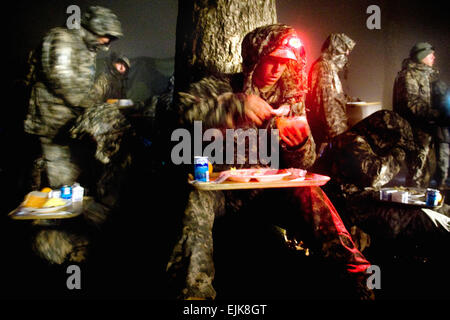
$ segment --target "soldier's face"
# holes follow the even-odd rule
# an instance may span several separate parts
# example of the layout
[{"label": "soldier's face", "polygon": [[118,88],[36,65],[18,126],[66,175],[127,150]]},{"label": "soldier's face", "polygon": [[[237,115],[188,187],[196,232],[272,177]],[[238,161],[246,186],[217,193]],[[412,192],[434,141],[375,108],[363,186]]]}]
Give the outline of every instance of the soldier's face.
[{"label": "soldier's face", "polygon": [[110,38],[108,37],[99,37],[98,40],[99,44],[104,45],[105,45],[109,44],[110,40]]},{"label": "soldier's face", "polygon": [[278,81],[285,70],[287,66],[289,59],[282,58],[269,56],[264,56],[261,60],[254,72],[253,79],[254,84],[259,88],[263,88],[268,87],[274,85]]},{"label": "soldier's face", "polygon": [[423,63],[431,67],[433,66],[435,61],[435,57],[434,52],[432,52],[423,59],[422,60]]},{"label": "soldier's face", "polygon": [[124,74],[126,72],[126,68],[124,64],[122,63],[115,63],[114,65],[118,72],[122,74]]}]

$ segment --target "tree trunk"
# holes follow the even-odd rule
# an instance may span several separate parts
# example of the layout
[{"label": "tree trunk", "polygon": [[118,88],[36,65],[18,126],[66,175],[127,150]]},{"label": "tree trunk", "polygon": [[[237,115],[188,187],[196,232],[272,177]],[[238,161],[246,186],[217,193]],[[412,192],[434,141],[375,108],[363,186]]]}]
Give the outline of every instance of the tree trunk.
[{"label": "tree trunk", "polygon": [[175,92],[186,90],[190,83],[197,81],[206,75],[213,73],[232,73],[241,71],[241,43],[243,38],[247,33],[260,26],[276,23],[276,0],[251,0],[247,1],[237,0],[180,0],[178,4],[178,14],[176,38],[175,77]]}]

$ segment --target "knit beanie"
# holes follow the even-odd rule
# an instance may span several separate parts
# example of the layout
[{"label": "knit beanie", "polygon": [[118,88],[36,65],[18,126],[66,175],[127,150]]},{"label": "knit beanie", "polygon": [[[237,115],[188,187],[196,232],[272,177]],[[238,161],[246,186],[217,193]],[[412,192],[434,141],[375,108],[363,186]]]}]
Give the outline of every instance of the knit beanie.
[{"label": "knit beanie", "polygon": [[430,44],[426,42],[420,42],[416,44],[415,44],[411,50],[410,53],[410,57],[418,62],[420,62],[428,55],[434,51],[434,47]]}]

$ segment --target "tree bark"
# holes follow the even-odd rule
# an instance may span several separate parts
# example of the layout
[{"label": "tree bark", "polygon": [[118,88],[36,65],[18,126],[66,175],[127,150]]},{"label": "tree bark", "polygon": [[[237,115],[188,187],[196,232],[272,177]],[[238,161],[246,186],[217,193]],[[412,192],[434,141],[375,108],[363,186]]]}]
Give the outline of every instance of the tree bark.
[{"label": "tree bark", "polygon": [[247,33],[260,26],[276,23],[276,0],[271,0],[179,0],[176,39],[175,76],[175,92],[186,90],[190,83],[194,82],[211,73],[232,73],[241,71],[241,43],[243,38]]}]

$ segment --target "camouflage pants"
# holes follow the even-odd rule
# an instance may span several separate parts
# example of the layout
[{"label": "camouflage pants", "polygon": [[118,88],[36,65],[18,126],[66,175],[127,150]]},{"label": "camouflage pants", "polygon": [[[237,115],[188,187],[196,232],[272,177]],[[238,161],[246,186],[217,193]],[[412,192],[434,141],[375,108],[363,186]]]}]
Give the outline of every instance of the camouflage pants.
[{"label": "camouflage pants", "polygon": [[415,141],[417,148],[416,154],[410,154],[408,158],[410,165],[408,168],[408,175],[406,179],[406,185],[414,187],[428,187],[431,178],[433,174],[436,161],[435,153],[433,144],[433,140],[431,135],[420,130],[416,130],[414,133]]},{"label": "camouflage pants", "polygon": [[[358,250],[355,245],[333,205],[323,191],[318,187],[305,187],[303,188],[274,189],[243,191],[201,191],[195,190],[190,193],[187,206],[184,213],[183,226],[181,237],[175,246],[167,266],[167,271],[174,281],[181,298],[185,299],[191,297],[210,299],[215,299],[216,293],[212,284],[215,272],[213,258],[213,242],[212,231],[215,215],[232,212],[242,212],[250,210],[258,210],[258,217],[262,219],[266,218],[302,239],[313,249],[345,266],[348,272],[354,274],[362,274],[370,264]],[[283,203],[282,207],[273,208],[274,203]]]},{"label": "camouflage pants", "polygon": [[75,155],[71,147],[72,146],[54,143],[51,139],[42,137],[40,138],[41,142],[43,157],[45,164],[45,168],[48,181],[50,187],[55,188],[64,185],[71,185],[76,182],[81,172],[79,165],[74,160]]},{"label": "camouflage pants", "polygon": [[448,175],[449,166],[450,154],[450,147],[449,143],[440,143],[437,147],[437,161],[436,176],[437,186],[439,187],[445,185],[446,180]]}]

